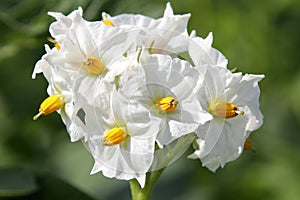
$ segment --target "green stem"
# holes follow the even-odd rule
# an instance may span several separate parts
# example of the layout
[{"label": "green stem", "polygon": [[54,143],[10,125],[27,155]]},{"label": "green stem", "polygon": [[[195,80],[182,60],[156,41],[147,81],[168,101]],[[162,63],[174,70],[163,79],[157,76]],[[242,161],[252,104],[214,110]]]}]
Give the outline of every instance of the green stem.
[{"label": "green stem", "polygon": [[163,172],[168,165],[183,154],[193,141],[196,135],[192,133],[187,135],[183,136],[177,140],[167,145],[162,149],[155,151],[155,157],[152,165],[150,170],[151,171],[146,173],[146,179],[144,188],[140,188],[140,186],[137,180],[135,179],[130,180],[130,184],[132,196],[132,200],[149,200],[151,196],[152,191],[156,183]]},{"label": "green stem", "polygon": [[149,200],[151,196],[152,192],[153,189],[160,176],[163,172],[165,168],[163,168],[156,171],[148,172],[146,175],[146,180],[144,188],[140,188],[140,186],[137,180],[135,179],[130,180],[130,184],[132,196],[132,200]]}]

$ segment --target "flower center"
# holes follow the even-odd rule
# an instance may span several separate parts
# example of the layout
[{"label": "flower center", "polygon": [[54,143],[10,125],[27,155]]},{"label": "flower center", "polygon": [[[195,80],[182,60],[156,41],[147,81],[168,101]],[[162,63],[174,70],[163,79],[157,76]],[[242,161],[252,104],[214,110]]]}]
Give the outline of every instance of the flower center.
[{"label": "flower center", "polygon": [[105,25],[110,26],[114,26],[114,25],[111,21],[107,19],[104,19],[100,21],[103,22]]},{"label": "flower center", "polygon": [[214,109],[212,113],[222,118],[232,118],[238,115],[243,115],[244,113],[244,111],[240,111],[237,106],[231,103],[225,102],[220,102],[216,104]]},{"label": "flower center", "polygon": [[103,145],[107,146],[111,146],[119,144],[124,141],[127,135],[122,128],[115,127],[106,132],[103,137],[102,140]]},{"label": "flower center", "polygon": [[173,110],[177,107],[178,103],[178,99],[177,101],[174,97],[166,97],[162,98],[157,101],[158,109],[161,111],[169,112]]},{"label": "flower center", "polygon": [[39,113],[34,116],[33,119],[36,120],[42,115],[46,115],[50,114],[59,109],[60,109],[63,104],[63,100],[62,96],[56,95],[51,95],[42,102],[39,109]]},{"label": "flower center", "polygon": [[90,73],[98,75],[103,72],[105,68],[104,69],[104,65],[101,63],[100,59],[92,56],[93,57],[88,57],[85,61],[84,63],[88,72],[90,72]]}]

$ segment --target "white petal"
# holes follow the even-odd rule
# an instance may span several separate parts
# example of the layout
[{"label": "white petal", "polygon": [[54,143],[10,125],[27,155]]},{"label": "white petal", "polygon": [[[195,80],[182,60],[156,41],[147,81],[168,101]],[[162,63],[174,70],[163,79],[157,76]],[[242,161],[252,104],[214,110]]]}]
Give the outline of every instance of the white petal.
[{"label": "white petal", "polygon": [[201,84],[197,86],[197,94],[198,92],[200,98],[200,102],[202,102],[204,98],[206,102],[210,102],[225,96],[226,82],[227,78],[226,74],[231,72],[225,68],[221,67],[213,66],[205,66],[197,68],[203,78],[201,78],[205,81],[198,83]]},{"label": "white petal", "polygon": [[169,1],[166,5],[166,7],[164,13],[164,17],[169,17],[174,15],[173,10]]},{"label": "white petal", "polygon": [[[224,125],[221,131],[221,133],[216,143],[207,155],[202,154],[200,158],[204,166],[208,167],[210,170],[215,171],[219,166],[223,167],[226,163],[234,160],[239,157],[242,152],[241,150],[243,149],[244,143],[249,133],[245,129],[247,122],[246,117],[242,116],[238,116],[238,117],[228,120]],[[207,132],[207,134],[211,134],[211,132]],[[200,152],[202,147],[200,146]]]},{"label": "white petal", "polygon": [[200,157],[202,158],[209,154],[215,146],[217,143],[222,133],[223,129],[225,125],[225,121],[221,119],[216,118],[212,120],[211,120],[206,126],[197,130],[197,134],[199,137],[198,141],[200,153]]},{"label": "white petal", "polygon": [[226,68],[228,62],[224,55],[217,50],[212,47],[211,48],[213,38],[211,33],[207,36],[206,40],[199,37],[192,38],[190,41],[189,46],[189,52],[190,56],[192,59],[195,66],[199,66],[199,67],[207,65],[213,65],[222,67]]},{"label": "white petal", "polygon": [[140,15],[134,15],[124,14],[109,18],[113,23],[117,27],[123,28],[127,30],[138,29],[141,31],[137,38],[137,46],[144,46],[148,49],[151,49],[151,53],[165,53],[170,54],[180,52],[187,51],[189,38],[187,32],[187,25],[190,15],[191,14],[179,15],[174,15],[171,7],[169,2],[166,7],[165,13],[162,18],[156,20],[151,18]]},{"label": "white petal", "polygon": [[53,52],[47,44],[46,43],[45,48],[46,54],[43,55],[41,59],[36,64],[34,68],[34,70],[32,74],[32,79],[34,79],[36,78],[36,74],[44,72],[43,73],[44,75],[49,82],[50,80],[50,79],[52,72],[51,72],[53,67],[49,64],[46,60],[47,57],[52,56]]},{"label": "white petal", "polygon": [[56,12],[48,12],[48,14],[56,19],[57,21],[52,23],[50,26],[49,31],[54,38],[59,42],[64,38],[66,33],[71,26],[74,18],[77,16],[82,16],[83,12],[82,8],[80,7],[79,6],[78,10],[75,10],[67,16],[64,16],[63,14]]},{"label": "white petal", "polygon": [[238,84],[233,81],[230,83],[230,87],[226,93],[229,100],[235,104],[240,107],[246,106],[249,110],[248,114],[249,118],[248,127],[247,125],[247,130],[251,131],[255,130],[261,126],[263,121],[263,116],[259,108],[259,102],[260,90],[258,84],[259,81],[264,78],[264,75],[258,75],[246,74],[246,75],[235,78],[233,79],[238,79]]}]

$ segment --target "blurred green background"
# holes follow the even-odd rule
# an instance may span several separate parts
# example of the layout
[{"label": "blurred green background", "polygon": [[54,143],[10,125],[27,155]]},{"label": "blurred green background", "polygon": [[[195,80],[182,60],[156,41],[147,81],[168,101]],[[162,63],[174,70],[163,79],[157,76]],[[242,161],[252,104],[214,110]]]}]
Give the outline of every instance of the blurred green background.
[{"label": "blurred green background", "polygon": [[[175,0],[171,1],[174,11],[179,14],[192,13],[189,25],[189,31],[196,29],[199,36],[204,37],[210,32],[214,33],[214,46],[222,52],[229,60],[229,68],[238,67],[243,72],[261,74],[265,74],[266,78],[261,82],[261,108],[265,118],[263,127],[252,134],[251,138],[256,152],[246,152],[237,160],[228,164],[214,174],[202,167],[199,161],[182,158],[177,161],[165,171],[153,193],[152,199],[201,200],[237,199],[242,200],[262,199],[267,200],[298,200],[300,195],[300,70],[299,66],[300,50],[300,0]],[[128,182],[105,178],[102,174],[88,175],[93,165],[93,160],[81,142],[71,143],[58,114],[43,117],[35,123],[31,118],[37,112],[40,102],[47,97],[46,91],[47,83],[41,74],[36,80],[30,80],[34,65],[44,53],[43,43],[47,43],[48,28],[53,19],[47,15],[47,11],[56,11],[67,14],[81,5],[84,10],[84,17],[89,20],[101,20],[101,11],[105,11],[113,15],[124,13],[138,13],[157,18],[162,16],[166,1],[156,0],[149,1],[137,0],[76,0],[72,1],[54,0],[2,0],[0,4],[0,120],[0,199],[86,199],[125,200],[130,199],[130,191]],[[186,155],[192,152],[191,148]]]}]

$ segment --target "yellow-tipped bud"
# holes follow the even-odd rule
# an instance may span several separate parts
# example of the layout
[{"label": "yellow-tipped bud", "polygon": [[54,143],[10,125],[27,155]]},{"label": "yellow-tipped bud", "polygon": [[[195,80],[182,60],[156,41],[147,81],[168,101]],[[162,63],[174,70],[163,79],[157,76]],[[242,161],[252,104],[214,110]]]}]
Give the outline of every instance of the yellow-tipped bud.
[{"label": "yellow-tipped bud", "polygon": [[249,139],[248,137],[245,141],[244,146],[244,150],[251,150],[252,149],[252,145],[250,137]]},{"label": "yellow-tipped bud", "polygon": [[104,68],[103,64],[101,62],[98,58],[94,57],[90,57],[86,59],[85,64],[87,71],[89,72],[97,75],[101,73],[102,71],[103,73]]},{"label": "yellow-tipped bud", "polygon": [[60,109],[63,104],[63,100],[61,96],[57,95],[51,95],[42,102],[39,109],[39,113],[34,116],[33,119],[36,120],[42,115],[47,115],[52,113],[59,109]]},{"label": "yellow-tipped bud", "polygon": [[237,106],[231,103],[225,102],[220,102],[216,104],[214,110],[214,114],[222,118],[232,118],[238,115],[243,115],[244,113],[244,111],[240,111]]},{"label": "yellow-tipped bud", "polygon": [[177,107],[178,103],[178,99],[177,101],[174,97],[166,97],[159,99],[157,102],[158,107],[160,111],[162,111],[169,112],[173,110]]},{"label": "yellow-tipped bud", "polygon": [[107,19],[104,19],[100,21],[103,22],[105,25],[110,26],[114,26],[114,25],[111,21]]},{"label": "yellow-tipped bud", "polygon": [[237,67],[233,67],[235,68],[231,69],[231,72],[234,73],[239,71],[239,68]]},{"label": "yellow-tipped bud", "polygon": [[119,144],[125,140],[126,136],[126,134],[123,129],[116,127],[115,127],[106,132],[103,137],[102,140],[103,145],[110,146],[116,145]]},{"label": "yellow-tipped bud", "polygon": [[47,40],[52,43],[53,43],[56,49],[59,50],[62,48],[60,46],[53,38],[49,37],[48,36]]}]

